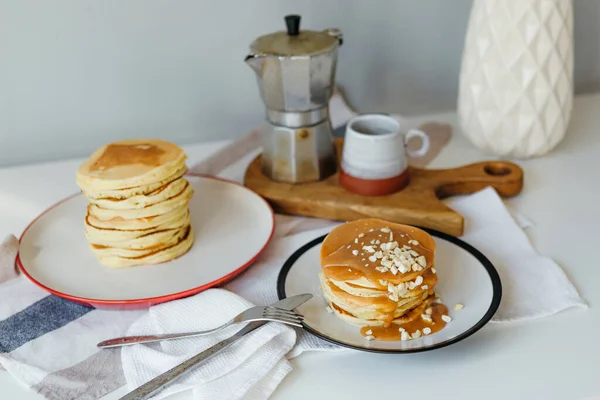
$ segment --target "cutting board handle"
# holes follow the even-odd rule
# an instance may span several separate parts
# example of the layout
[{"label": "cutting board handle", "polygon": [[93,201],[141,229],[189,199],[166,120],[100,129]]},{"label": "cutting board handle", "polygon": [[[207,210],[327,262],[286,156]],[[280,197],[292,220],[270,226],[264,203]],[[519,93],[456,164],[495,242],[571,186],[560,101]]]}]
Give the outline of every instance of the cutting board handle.
[{"label": "cutting board handle", "polygon": [[517,165],[513,163],[505,161],[487,161],[467,165],[462,167],[449,169],[431,170],[423,170],[426,174],[427,178],[435,185],[436,194],[439,198],[443,198],[455,195],[474,193],[488,186],[492,186],[502,197],[510,197],[518,194],[522,190],[523,182],[523,170]]}]

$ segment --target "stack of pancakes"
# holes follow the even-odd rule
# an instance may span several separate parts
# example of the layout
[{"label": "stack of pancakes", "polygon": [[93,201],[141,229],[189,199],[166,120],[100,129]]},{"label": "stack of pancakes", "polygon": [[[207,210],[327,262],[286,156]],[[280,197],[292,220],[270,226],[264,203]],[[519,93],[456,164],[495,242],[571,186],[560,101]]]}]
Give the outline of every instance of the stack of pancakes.
[{"label": "stack of pancakes", "polygon": [[437,275],[433,265],[436,246],[434,239],[426,232],[417,228],[376,219],[363,219],[341,225],[331,231],[322,244],[320,256],[322,269],[320,276],[322,290],[331,310],[345,322],[362,327],[361,332],[367,339],[406,340],[435,332],[444,326],[447,310],[443,305],[437,303],[434,288],[437,282]]},{"label": "stack of pancakes", "polygon": [[94,152],[77,170],[76,181],[89,202],[85,223],[85,233],[92,250],[104,266],[122,267],[166,262],[184,254],[192,247],[193,233],[190,223],[189,202],[193,195],[193,189],[184,176],[187,170],[185,163],[187,157],[183,150],[174,144],[160,140],[145,139],[120,141],[106,145]]}]

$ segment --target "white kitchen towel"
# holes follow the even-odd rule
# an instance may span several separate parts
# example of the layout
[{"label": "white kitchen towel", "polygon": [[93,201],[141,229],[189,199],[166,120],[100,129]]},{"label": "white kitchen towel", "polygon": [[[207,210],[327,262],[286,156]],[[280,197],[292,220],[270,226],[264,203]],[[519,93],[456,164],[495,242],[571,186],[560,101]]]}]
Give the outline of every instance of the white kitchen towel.
[{"label": "white kitchen towel", "polygon": [[[157,395],[157,400],[173,393],[194,388],[194,398],[199,400],[220,398],[257,400],[267,399],[280,382],[291,370],[288,360],[308,350],[342,351],[347,349],[329,343],[302,331],[298,331],[298,341],[293,328],[276,324],[267,324],[248,335],[210,360],[204,363],[184,378]],[[278,300],[276,289],[277,276],[285,260],[295,251],[307,242],[326,233],[339,222],[328,227],[309,231],[282,238],[270,245],[253,266],[240,277],[226,285],[223,289],[208,290],[192,297],[163,304],[153,307],[131,326],[126,335],[139,335],[174,332],[185,332],[208,329],[218,326],[254,304],[270,304]],[[242,327],[236,325],[216,335],[144,345],[123,347],[121,357],[128,388],[132,390],[183,361],[236,332]]]},{"label": "white kitchen towel", "polygon": [[[447,205],[463,215],[465,219],[465,232],[461,238],[479,250],[494,264],[501,278],[503,293],[501,304],[493,319],[493,322],[507,322],[538,318],[553,314],[571,307],[587,307],[587,303],[580,297],[576,289],[559,266],[552,259],[539,255],[534,249],[525,233],[517,224],[494,189],[489,187],[479,192],[466,196],[452,198],[446,201]],[[520,217],[522,224],[530,224],[527,219]]]},{"label": "white kitchen towel", "polygon": [[[499,272],[503,286],[503,297],[501,305],[493,319],[494,323],[537,318],[550,315],[571,307],[587,307],[559,266],[550,259],[537,254],[522,229],[508,211],[494,189],[487,188],[477,193],[448,200],[447,204],[465,216],[466,226],[462,239],[474,246],[490,259]],[[290,369],[284,355],[293,345],[287,342],[279,344],[280,348],[262,344],[284,331],[293,329],[287,326],[263,333],[253,345],[245,338],[240,346],[244,351],[234,348],[227,350],[214,362],[208,362],[179,384],[172,387],[168,393],[194,388],[197,399],[209,399],[217,393],[227,394],[223,398],[266,399]],[[128,335],[209,329],[225,321],[249,304],[236,296],[226,300],[203,300],[204,293],[191,298],[154,307],[129,330]],[[315,238],[327,233],[340,222],[328,221],[323,228],[296,234],[281,239],[268,248],[255,265],[224,288],[256,304],[269,304],[277,300],[275,289],[278,272],[286,259],[298,248]],[[128,386],[133,389],[233,332],[228,332],[212,340],[205,338],[187,339],[185,343],[165,343],[161,345],[123,347],[122,356]],[[307,350],[343,350],[304,332],[299,332],[299,340],[286,357],[294,357]],[[266,365],[261,369],[248,369],[243,372],[235,368],[252,353]],[[213,303],[220,304],[227,314],[219,316],[210,311]],[[206,315],[206,319],[192,319],[188,315]],[[531,225],[526,218],[520,217],[524,225]],[[251,387],[255,389],[251,397],[246,394]],[[535,289],[526,283],[536,281]],[[296,229],[298,225],[291,226],[288,221],[287,228]],[[238,387],[243,382],[247,382],[243,389]]]},{"label": "white kitchen towel", "polygon": [[[266,400],[292,368],[285,356],[296,343],[295,329],[281,324],[269,323],[252,332],[193,369],[183,377],[156,394],[154,398],[160,399],[177,392],[194,389],[194,399]],[[254,305],[240,296],[222,289],[210,289],[197,295],[174,302],[165,303],[151,308],[148,313],[133,324],[127,331],[127,335],[144,335],[161,333],[184,332],[211,329],[221,325],[243,311]],[[142,345],[123,347],[122,352],[123,369],[129,389],[134,389],[160,374],[237,332],[243,326],[235,325],[220,332],[207,336]]]}]

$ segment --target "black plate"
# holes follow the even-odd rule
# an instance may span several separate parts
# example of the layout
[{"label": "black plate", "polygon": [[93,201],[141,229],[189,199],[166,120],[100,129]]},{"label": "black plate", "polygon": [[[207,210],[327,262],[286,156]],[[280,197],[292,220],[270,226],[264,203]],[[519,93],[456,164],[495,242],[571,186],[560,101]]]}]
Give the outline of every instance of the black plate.
[{"label": "black plate", "polygon": [[[465,339],[478,331],[489,322],[497,310],[500,304],[502,295],[502,285],[497,271],[489,259],[485,257],[482,253],[472,246],[458,238],[429,228],[418,227],[433,236],[449,242],[461,248],[469,253],[477,259],[488,273],[492,286],[492,300],[488,309],[481,319],[469,329],[450,339],[428,346],[410,349],[387,349],[362,347],[339,341],[332,337],[322,333],[314,329],[305,323],[304,329],[314,335],[332,343],[357,350],[381,353],[412,353],[432,350],[445,347]],[[304,253],[323,242],[327,234],[311,241],[300,248],[289,257],[284,264],[278,276],[277,283],[277,290],[278,298],[282,299],[287,297],[285,290],[285,283],[289,272],[296,262]]]}]

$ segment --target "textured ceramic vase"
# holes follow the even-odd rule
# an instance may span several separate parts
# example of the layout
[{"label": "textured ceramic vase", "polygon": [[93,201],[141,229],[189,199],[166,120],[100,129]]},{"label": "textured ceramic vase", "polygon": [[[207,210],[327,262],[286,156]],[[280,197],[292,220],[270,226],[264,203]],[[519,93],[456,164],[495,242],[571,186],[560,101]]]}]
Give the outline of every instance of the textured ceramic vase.
[{"label": "textured ceramic vase", "polygon": [[485,152],[506,157],[527,158],[545,154],[554,148],[563,138],[570,120],[573,98],[573,11],[571,0],[474,0],[467,32],[461,68],[458,101],[459,122],[465,136],[478,148]]}]

